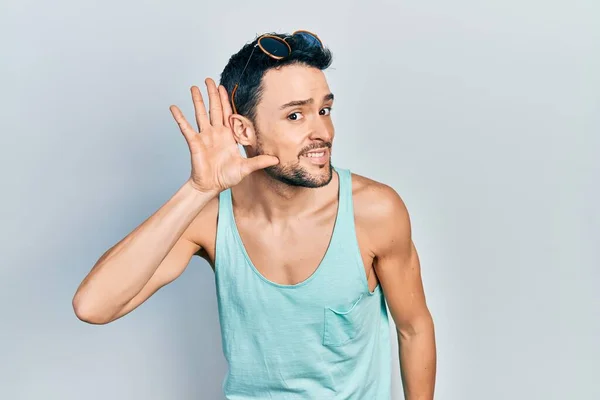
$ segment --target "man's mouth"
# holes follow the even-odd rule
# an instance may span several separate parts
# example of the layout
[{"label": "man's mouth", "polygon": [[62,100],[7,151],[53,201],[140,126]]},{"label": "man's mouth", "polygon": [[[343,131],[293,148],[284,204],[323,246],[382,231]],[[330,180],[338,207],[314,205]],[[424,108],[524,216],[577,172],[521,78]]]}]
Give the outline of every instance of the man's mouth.
[{"label": "man's mouth", "polygon": [[326,151],[321,151],[319,152],[310,152],[305,154],[306,158],[307,157],[311,158],[318,157],[316,158],[324,156],[325,152]]},{"label": "man's mouth", "polygon": [[323,148],[319,149],[315,149],[310,151],[303,154],[302,153],[302,157],[307,158],[311,163],[319,165],[324,165],[322,164],[328,163],[327,162],[329,158],[329,149],[327,148]]}]

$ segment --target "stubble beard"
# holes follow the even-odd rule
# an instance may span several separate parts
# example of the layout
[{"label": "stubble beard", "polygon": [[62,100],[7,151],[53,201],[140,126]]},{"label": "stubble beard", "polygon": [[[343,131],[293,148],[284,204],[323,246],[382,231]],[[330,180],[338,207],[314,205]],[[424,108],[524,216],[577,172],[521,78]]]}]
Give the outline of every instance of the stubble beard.
[{"label": "stubble beard", "polygon": [[[300,165],[300,160],[293,162],[271,166],[264,169],[265,173],[274,180],[293,187],[316,188],[325,186],[331,182],[333,175],[333,170],[331,158],[329,156],[329,163],[319,169],[323,172],[317,175],[312,174]],[[257,143],[256,155],[265,155],[260,138],[259,132],[256,132],[258,138]],[[327,147],[331,150],[331,145]]]}]

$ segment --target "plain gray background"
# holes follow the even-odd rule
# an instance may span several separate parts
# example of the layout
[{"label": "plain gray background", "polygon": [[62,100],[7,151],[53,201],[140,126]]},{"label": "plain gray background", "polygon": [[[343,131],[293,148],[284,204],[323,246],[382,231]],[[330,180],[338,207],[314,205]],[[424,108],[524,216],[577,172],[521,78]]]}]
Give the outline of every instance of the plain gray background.
[{"label": "plain gray background", "polygon": [[[337,100],[333,114],[336,131],[334,163],[395,187],[411,211],[415,241],[420,254],[428,302],[436,323],[438,366],[436,400],[600,399],[599,249],[600,107],[600,5],[595,1],[492,0],[340,2],[65,1],[2,0],[0,12],[1,212],[0,399],[219,399],[221,381],[226,369],[221,350],[213,274],[206,262],[195,259],[180,279],[163,289],[132,314],[108,326],[89,326],[77,320],[70,305],[74,290],[101,254],[162,205],[189,175],[189,151],[167,107],[176,103],[190,119],[194,113],[188,88],[210,76],[217,80],[230,55],[262,32],[307,29],[317,32],[334,53],[334,65],[326,74]],[[396,356],[394,363],[394,399],[402,399]]]}]

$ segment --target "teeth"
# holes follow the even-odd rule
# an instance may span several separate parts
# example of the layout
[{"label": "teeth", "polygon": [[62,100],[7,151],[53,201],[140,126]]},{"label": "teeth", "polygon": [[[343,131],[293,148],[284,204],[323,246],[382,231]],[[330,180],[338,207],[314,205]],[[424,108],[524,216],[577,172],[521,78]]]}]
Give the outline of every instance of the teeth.
[{"label": "teeth", "polygon": [[320,157],[324,156],[325,152],[321,152],[317,153],[307,153],[306,156],[307,157],[311,158]]}]

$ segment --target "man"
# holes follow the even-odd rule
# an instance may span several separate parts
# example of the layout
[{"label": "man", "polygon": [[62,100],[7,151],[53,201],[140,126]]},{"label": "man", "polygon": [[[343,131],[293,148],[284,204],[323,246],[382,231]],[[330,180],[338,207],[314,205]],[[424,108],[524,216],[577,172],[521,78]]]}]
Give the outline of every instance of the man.
[{"label": "man", "polygon": [[[228,399],[390,399],[390,345],[387,306],[394,320],[399,338],[401,370],[406,400],[433,399],[436,359],[433,322],[425,301],[417,253],[413,244],[408,213],[399,195],[390,187],[332,165],[331,157],[334,129],[330,115],[334,99],[323,72],[331,64],[331,54],[314,34],[301,30],[291,35],[274,34],[261,36],[232,57],[222,73],[219,88],[212,79],[205,80],[209,99],[209,114],[198,87],[191,88],[198,129],[197,133],[175,105],[170,108],[191,151],[191,176],[163,206],[100,258],[77,290],[72,303],[77,317],[91,324],[105,324],[124,316],[182,273],[194,254],[205,258],[215,271],[223,350],[229,367],[222,389]],[[241,156],[237,145],[243,145],[247,157]]]}]

